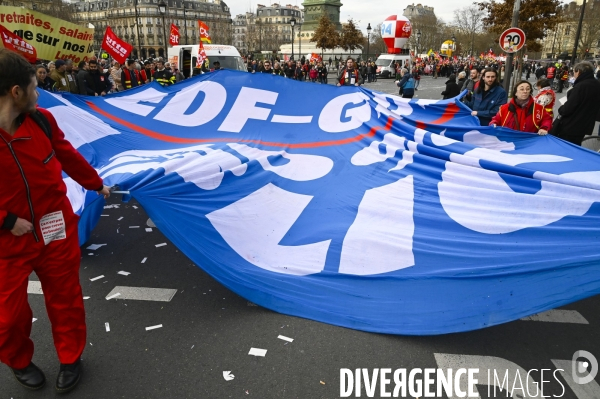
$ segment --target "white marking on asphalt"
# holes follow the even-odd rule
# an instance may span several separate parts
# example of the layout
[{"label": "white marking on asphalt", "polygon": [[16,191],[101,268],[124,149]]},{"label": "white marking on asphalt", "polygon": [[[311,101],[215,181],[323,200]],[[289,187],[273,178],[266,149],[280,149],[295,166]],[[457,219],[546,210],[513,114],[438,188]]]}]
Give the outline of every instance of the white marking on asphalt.
[{"label": "white marking on asphalt", "polygon": [[138,228],[141,226],[129,226],[130,230],[132,228]]},{"label": "white marking on asphalt", "polygon": [[223,376],[226,381],[228,381],[233,380],[235,376],[232,373],[231,375],[231,371],[223,371]]},{"label": "white marking on asphalt", "polygon": [[90,281],[95,281],[97,280],[106,277],[103,275],[99,275],[101,276],[98,276],[94,278],[90,279]]},{"label": "white marking on asphalt", "polygon": [[121,275],[127,276],[132,273],[124,271],[120,271],[117,273]]},{"label": "white marking on asphalt", "polygon": [[145,228],[145,231],[147,232],[151,232],[154,230],[151,228]]},{"label": "white marking on asphalt", "polygon": [[36,321],[38,319],[36,318],[32,318],[32,323]]},{"label": "white marking on asphalt", "polygon": [[90,298],[90,296],[84,296],[83,299],[86,300]]},{"label": "white marking on asphalt", "polygon": [[248,354],[249,355],[260,356],[264,357],[266,355],[267,351],[266,349],[252,348],[251,348]]},{"label": "white marking on asphalt", "polygon": [[105,323],[106,332],[110,332],[110,327],[108,322]]},{"label": "white marking on asphalt", "polygon": [[116,293],[106,297],[106,300],[109,300],[115,298],[122,295],[121,294],[121,293],[118,292]]},{"label": "white marking on asphalt", "polygon": [[111,215],[105,214],[101,214],[101,216],[106,217],[110,216]]},{"label": "white marking on asphalt", "polygon": [[28,288],[27,293],[30,294],[43,294],[43,292],[40,281],[29,281],[28,284]]},{"label": "white marking on asphalt", "polygon": [[592,380],[588,383],[584,384],[579,384],[574,381],[572,374],[573,370],[578,366],[571,360],[558,360],[552,359],[553,363],[559,371],[561,375],[578,398],[582,399],[589,398],[600,398],[600,385],[594,380]]},{"label": "white marking on asphalt", "polygon": [[145,263],[148,258],[147,257],[143,258],[144,259],[140,262],[142,263]]},{"label": "white marking on asphalt", "polygon": [[89,246],[85,249],[91,250],[95,250],[103,246],[108,245],[106,244],[93,244]]},{"label": "white marking on asphalt", "polygon": [[122,216],[117,219],[119,221],[123,219],[124,217],[122,217]]},{"label": "white marking on asphalt", "polygon": [[153,329],[162,328],[163,326],[161,323],[160,325],[150,326],[151,327],[146,327],[146,331],[153,330]]},{"label": "white marking on asphalt", "polygon": [[280,335],[276,338],[289,342],[293,342],[294,340],[294,339],[284,336]]},{"label": "white marking on asphalt", "polygon": [[138,209],[138,207],[134,205],[132,206],[134,209]]},{"label": "white marking on asphalt", "polygon": [[155,247],[160,247],[165,246],[168,244],[166,243],[159,243],[161,244],[156,244]]},{"label": "white marking on asphalt", "polygon": [[150,219],[148,219],[146,223],[148,227],[156,227],[156,226],[152,220]]},{"label": "white marking on asphalt", "polygon": [[95,254],[93,253],[88,253],[88,255],[92,256]]},{"label": "white marking on asphalt", "polygon": [[528,321],[552,322],[559,323],[586,324],[590,323],[578,312],[574,310],[565,310],[555,309],[544,312],[536,314],[521,319],[519,320]]},{"label": "white marking on asphalt", "polygon": [[109,296],[116,293],[120,293],[120,299],[140,300],[170,302],[176,293],[176,289],[149,288],[141,287],[116,286],[109,294]]}]

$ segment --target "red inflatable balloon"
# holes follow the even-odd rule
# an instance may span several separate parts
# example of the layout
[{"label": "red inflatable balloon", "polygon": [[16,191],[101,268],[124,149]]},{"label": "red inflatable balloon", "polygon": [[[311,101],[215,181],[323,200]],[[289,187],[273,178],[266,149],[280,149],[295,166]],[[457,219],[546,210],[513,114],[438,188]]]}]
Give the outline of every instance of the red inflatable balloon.
[{"label": "red inflatable balloon", "polygon": [[391,15],[381,24],[381,35],[388,48],[388,53],[392,54],[396,54],[400,53],[412,32],[412,26],[409,20],[405,17],[401,15]]}]

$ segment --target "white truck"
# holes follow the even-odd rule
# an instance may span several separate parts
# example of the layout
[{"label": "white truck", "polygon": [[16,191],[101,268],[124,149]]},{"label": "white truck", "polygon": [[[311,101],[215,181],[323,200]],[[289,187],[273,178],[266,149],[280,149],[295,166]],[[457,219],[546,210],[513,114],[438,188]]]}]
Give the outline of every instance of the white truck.
[{"label": "white truck", "polygon": [[375,62],[377,68],[376,73],[378,77],[384,78],[394,78],[396,73],[393,65],[392,64],[397,62],[401,62],[404,67],[411,59],[410,55],[398,54],[381,54]]},{"label": "white truck", "polygon": [[[221,69],[230,69],[235,70],[248,71],[239,52],[234,46],[214,44],[204,44],[203,46],[209,61],[211,69],[214,61],[219,61]],[[200,45],[197,44],[193,45],[179,45],[168,48],[168,60],[172,66],[176,66],[184,75],[187,78],[193,75],[193,71],[196,66]]]}]

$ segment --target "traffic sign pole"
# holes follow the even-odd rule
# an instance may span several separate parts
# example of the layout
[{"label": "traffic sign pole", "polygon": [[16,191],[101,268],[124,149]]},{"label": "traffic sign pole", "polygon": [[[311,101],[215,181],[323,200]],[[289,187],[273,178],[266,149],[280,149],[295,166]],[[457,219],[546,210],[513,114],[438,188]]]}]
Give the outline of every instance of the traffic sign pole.
[{"label": "traffic sign pole", "polygon": [[[513,69],[513,53],[508,53],[507,55],[505,69],[505,74],[503,84],[504,88],[510,98],[511,95],[510,82]],[[513,11],[513,15],[511,27],[518,27],[518,21],[520,6],[520,0],[515,0]]]}]

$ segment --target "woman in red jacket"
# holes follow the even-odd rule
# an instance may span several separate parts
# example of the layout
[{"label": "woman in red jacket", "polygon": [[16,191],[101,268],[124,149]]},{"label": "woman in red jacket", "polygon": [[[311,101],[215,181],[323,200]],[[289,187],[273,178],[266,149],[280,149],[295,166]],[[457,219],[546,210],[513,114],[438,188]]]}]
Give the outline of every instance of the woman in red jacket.
[{"label": "woman in red jacket", "polygon": [[552,126],[552,117],[543,106],[535,102],[532,96],[532,86],[527,80],[522,80],[514,87],[512,99],[508,103],[501,106],[498,112],[491,120],[490,126],[501,126],[524,132],[535,133],[542,135],[546,135]]}]

